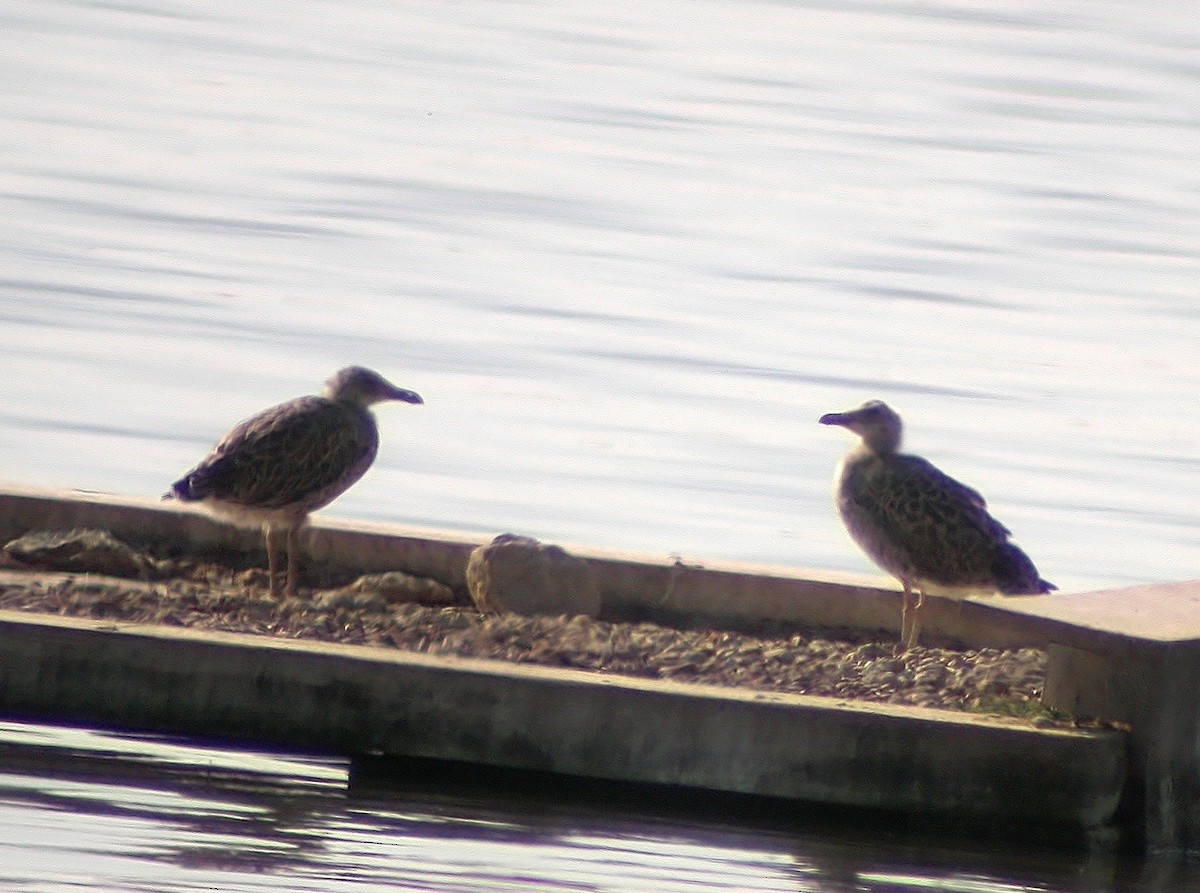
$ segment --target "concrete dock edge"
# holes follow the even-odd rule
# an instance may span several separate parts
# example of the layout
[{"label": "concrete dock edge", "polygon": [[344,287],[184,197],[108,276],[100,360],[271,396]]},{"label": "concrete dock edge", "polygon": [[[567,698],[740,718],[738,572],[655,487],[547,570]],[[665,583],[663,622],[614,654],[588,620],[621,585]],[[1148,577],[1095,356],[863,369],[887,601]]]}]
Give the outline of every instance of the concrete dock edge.
[{"label": "concrete dock edge", "polygon": [[431,657],[381,649],[0,612],[0,708],[6,715],[235,739],[340,752],[426,757],[615,780],[677,785],[838,805],[1049,826],[1094,828],[1111,822],[1121,793],[1125,768],[1124,737],[1118,733],[1047,729],[944,711],[834,702],[830,699],[750,692],[460,658]]},{"label": "concrete dock edge", "polygon": [[[616,619],[644,619],[676,625],[757,631],[791,624],[836,629],[876,630],[893,634],[899,629],[900,589],[889,579],[808,569],[639,554],[558,543],[593,566],[601,590],[604,616]],[[193,550],[224,550],[245,555],[263,550],[261,533],[217,522],[201,508],[179,503],[77,491],[61,491],[9,486],[0,490],[0,540],[5,541],[32,530],[63,530],[75,527],[100,527],[137,545],[149,541],[186,545]],[[317,518],[302,533],[305,561],[367,573],[401,569],[464,589],[466,564],[472,550],[499,533],[466,533]],[[1047,643],[1043,630],[1023,616],[976,603],[954,603],[932,598],[923,621],[923,635],[932,642],[941,639],[972,647],[1017,647]]]}]

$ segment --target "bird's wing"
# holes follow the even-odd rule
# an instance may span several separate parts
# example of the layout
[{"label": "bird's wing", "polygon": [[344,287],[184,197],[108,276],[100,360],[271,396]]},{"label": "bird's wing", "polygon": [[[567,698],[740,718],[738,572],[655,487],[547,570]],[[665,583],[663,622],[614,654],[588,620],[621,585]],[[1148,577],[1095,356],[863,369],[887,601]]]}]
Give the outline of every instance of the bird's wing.
[{"label": "bird's wing", "polygon": [[213,452],[185,478],[195,498],[209,496],[255,507],[277,508],[294,504],[332,485],[373,451],[373,444],[353,410],[319,397],[309,397],[272,407],[240,423],[214,447]]},{"label": "bird's wing", "polygon": [[1010,532],[987,512],[985,500],[977,491],[958,482],[922,458],[913,456],[894,456],[886,462],[872,463],[869,470],[870,480],[855,490],[851,497],[872,519],[889,541],[897,545],[904,554],[916,557],[935,580],[940,577],[950,581],[960,569],[979,563],[986,567],[996,543],[1006,541]]},{"label": "bird's wing", "polygon": [[990,535],[1007,537],[1011,532],[988,512],[985,499],[978,491],[947,475],[927,460],[917,456],[902,455],[896,457],[899,467],[906,468],[914,480],[921,480],[921,490],[927,495],[931,509],[935,507],[957,522],[974,526]]}]

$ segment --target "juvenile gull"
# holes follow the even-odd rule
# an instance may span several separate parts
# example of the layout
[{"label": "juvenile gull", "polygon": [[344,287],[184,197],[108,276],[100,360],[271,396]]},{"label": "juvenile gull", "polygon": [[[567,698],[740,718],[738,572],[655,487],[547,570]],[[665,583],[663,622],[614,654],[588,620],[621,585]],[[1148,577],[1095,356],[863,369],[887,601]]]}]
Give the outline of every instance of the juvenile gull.
[{"label": "juvenile gull", "polygon": [[285,533],[288,562],[284,594],[296,596],[298,532],[311,512],[330,503],[361,478],[374,460],[378,446],[378,430],[369,406],[389,399],[420,405],[423,401],[417,393],[394,386],[372,370],[352,365],[337,372],[326,384],[323,395],[301,397],[264,410],[236,425],[195,468],[174,483],[164,498],[203,502],[222,518],[241,526],[262,527],[266,544],[271,595],[280,595],[276,535]]},{"label": "juvenile gull", "polygon": [[875,399],[852,411],[822,415],[820,424],[842,426],[859,435],[863,440],[843,458],[835,475],[835,502],[850,535],[876,564],[900,580],[904,588],[900,650],[916,644],[920,628],[920,612],[927,594],[961,599],[971,594],[1023,595],[1049,592],[1058,588],[1041,578],[1029,557],[1009,540],[1010,531],[988,513],[984,498],[976,491],[949,477],[923,458],[899,453],[902,431],[901,418],[885,404]]}]

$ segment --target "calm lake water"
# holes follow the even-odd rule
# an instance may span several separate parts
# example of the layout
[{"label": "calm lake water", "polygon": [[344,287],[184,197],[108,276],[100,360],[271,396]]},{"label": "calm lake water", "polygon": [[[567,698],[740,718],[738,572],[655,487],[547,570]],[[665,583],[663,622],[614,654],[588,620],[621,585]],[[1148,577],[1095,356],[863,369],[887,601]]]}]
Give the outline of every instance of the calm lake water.
[{"label": "calm lake water", "polygon": [[[1047,577],[1066,591],[1200,577],[1200,432],[1194,407],[1200,368],[1200,16],[1190,4],[1081,0],[975,0],[555,2],[50,2],[0,5],[0,373],[0,473],[10,482],[157,496],[240,417],[315,388],[338,366],[360,362],[423,394],[426,407],[382,406],[383,449],[375,468],[330,514],[648,551],[872,573],[832,514],[828,479],[849,438],[815,423],[818,415],[880,396],[908,419],[910,447],[982,491]],[[92,821],[68,822],[93,794],[33,794],[43,821],[69,824],[78,849],[137,870],[165,864],[154,842],[130,856]],[[27,817],[0,820],[15,857],[47,868],[37,840],[17,834]],[[102,813],[138,839],[141,821],[107,808]],[[774,888],[810,889],[788,867]],[[291,889],[334,889],[300,874]],[[410,844],[370,844],[386,860]],[[49,875],[21,889],[65,889]],[[339,817],[356,840],[359,815]],[[193,833],[173,817],[167,835]]]},{"label": "calm lake water", "polygon": [[1200,374],[1200,18],[1189,5],[1122,2],[814,2],[411,3],[27,2],[0,7],[0,307],[4,327],[0,435],[9,480],[155,497],[237,420],[265,406],[315,389],[338,366],[362,362],[423,394],[427,407],[381,407],[384,446],[375,470],[329,511],[336,515],[704,557],[872,572],[835,520],[828,495],[831,471],[850,438],[815,423],[819,414],[881,396],[909,420],[909,446],[982,491],[1049,579],[1067,591],[1200,576],[1200,430],[1194,408]]}]

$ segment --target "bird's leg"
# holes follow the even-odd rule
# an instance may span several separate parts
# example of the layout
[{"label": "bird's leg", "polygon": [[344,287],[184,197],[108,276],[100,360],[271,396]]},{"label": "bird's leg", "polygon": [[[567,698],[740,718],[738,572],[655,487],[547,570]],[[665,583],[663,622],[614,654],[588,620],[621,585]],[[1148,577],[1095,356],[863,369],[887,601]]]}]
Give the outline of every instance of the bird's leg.
[{"label": "bird's leg", "polygon": [[902,616],[900,641],[897,647],[897,654],[902,653],[917,643],[921,624],[921,611],[925,603],[925,596],[922,590],[913,588],[907,581],[902,581],[904,588],[902,607]]},{"label": "bird's leg", "polygon": [[918,641],[922,619],[922,614],[925,604],[925,595],[923,591],[919,589],[916,592],[916,598],[911,612],[911,616],[909,634],[910,638],[905,645],[906,649],[915,646]]},{"label": "bird's leg", "polygon": [[288,562],[285,593],[287,597],[295,598],[297,594],[296,590],[298,579],[298,543],[300,524],[295,524],[288,529],[286,540]]},{"label": "bird's leg", "polygon": [[268,577],[271,597],[277,598],[279,594],[277,563],[277,551],[273,527],[267,524],[264,528],[264,533],[266,544],[268,564]]},{"label": "bird's leg", "polygon": [[897,654],[901,653],[908,648],[909,635],[910,613],[910,602],[912,598],[912,590],[908,582],[902,580],[903,589],[900,637],[896,650]]}]

